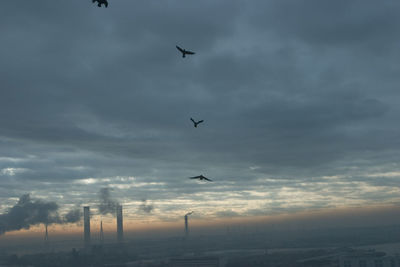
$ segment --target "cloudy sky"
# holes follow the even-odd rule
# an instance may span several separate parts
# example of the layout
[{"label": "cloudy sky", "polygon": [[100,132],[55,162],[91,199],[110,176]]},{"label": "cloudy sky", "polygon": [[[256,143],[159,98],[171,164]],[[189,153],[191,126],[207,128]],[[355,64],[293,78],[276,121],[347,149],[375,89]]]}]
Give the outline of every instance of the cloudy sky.
[{"label": "cloudy sky", "polygon": [[[124,205],[127,217],[135,221],[178,221],[189,210],[198,218],[210,218],[283,214],[309,210],[380,205],[400,204],[400,164],[399,88],[400,2],[390,0],[380,3],[370,0],[274,0],[268,1],[216,0],[136,0],[109,0],[109,8],[99,8],[89,0],[39,1],[3,0],[0,12],[0,211],[4,213],[23,194],[30,193],[32,198],[57,202],[64,209],[81,205],[91,205],[95,211],[98,191],[108,187],[113,197]],[[201,183],[186,178],[202,174],[212,179],[214,183]],[[175,44],[194,51],[195,55],[182,58]],[[206,120],[197,128],[193,128],[190,118]]]}]

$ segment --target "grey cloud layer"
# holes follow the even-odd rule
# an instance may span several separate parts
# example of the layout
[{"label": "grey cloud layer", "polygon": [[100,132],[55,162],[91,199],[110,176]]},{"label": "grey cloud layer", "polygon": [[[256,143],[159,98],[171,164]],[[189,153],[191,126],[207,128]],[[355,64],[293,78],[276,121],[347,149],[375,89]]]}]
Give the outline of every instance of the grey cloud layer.
[{"label": "grey cloud layer", "polygon": [[[0,198],[6,200],[31,191],[36,195],[49,194],[52,199],[69,203],[94,203],[99,189],[110,184],[127,201],[137,201],[135,210],[141,209],[141,199],[169,201],[201,192],[227,194],[241,190],[259,190],[259,185],[271,185],[264,179],[273,177],[278,183],[277,190],[289,186],[298,178],[313,184],[313,177],[344,175],[348,183],[335,193],[344,194],[351,186],[351,182],[366,179],[367,186],[396,185],[397,176],[390,179],[364,178],[369,171],[389,172],[398,170],[399,142],[398,112],[399,54],[396,47],[399,42],[399,4],[394,1],[379,5],[372,1],[221,1],[165,1],[158,3],[143,1],[112,1],[109,9],[99,9],[87,1],[40,1],[26,3],[6,0],[0,13],[1,36],[0,69],[1,92],[0,103]],[[195,187],[184,179],[197,174],[203,174],[223,183],[213,188],[198,183]],[[365,203],[398,199],[397,193],[385,195],[361,195]],[[195,56],[183,60],[175,49],[176,44],[198,52]],[[88,178],[109,179],[104,182],[79,186],[73,182]],[[190,125],[189,117],[204,119],[205,123],[196,130]],[[233,215],[239,212],[229,207],[215,213],[221,216]],[[315,207],[336,205],[327,200],[315,203]],[[334,192],[337,182],[332,180],[324,185]],[[141,181],[150,185],[136,188],[128,185]],[[288,210],[282,205],[270,206],[264,209]],[[136,177],[135,181],[123,182],[117,177]],[[164,205],[155,204],[160,214]],[[237,199],[246,201],[246,196],[240,194]]]}]

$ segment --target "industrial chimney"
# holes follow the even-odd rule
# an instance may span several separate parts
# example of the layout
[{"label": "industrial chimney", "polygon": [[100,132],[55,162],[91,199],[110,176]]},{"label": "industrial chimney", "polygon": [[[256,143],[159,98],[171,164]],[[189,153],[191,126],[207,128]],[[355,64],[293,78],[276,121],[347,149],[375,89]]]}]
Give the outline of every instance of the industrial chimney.
[{"label": "industrial chimney", "polygon": [[185,238],[188,238],[189,234],[188,221],[188,216],[192,214],[193,212],[193,211],[188,213],[184,216],[185,222]]},{"label": "industrial chimney", "polygon": [[123,241],[123,216],[122,205],[118,205],[116,210],[117,224],[117,239],[118,243],[122,243]]},{"label": "industrial chimney", "polygon": [[103,245],[104,243],[104,235],[102,222],[101,220],[100,229],[100,244]]},{"label": "industrial chimney", "polygon": [[84,244],[85,248],[89,248],[91,244],[90,226],[90,208],[89,206],[85,206],[84,209]]},{"label": "industrial chimney", "polygon": [[45,245],[47,248],[49,245],[48,230],[48,225],[46,222],[45,227],[45,235],[44,239]]}]

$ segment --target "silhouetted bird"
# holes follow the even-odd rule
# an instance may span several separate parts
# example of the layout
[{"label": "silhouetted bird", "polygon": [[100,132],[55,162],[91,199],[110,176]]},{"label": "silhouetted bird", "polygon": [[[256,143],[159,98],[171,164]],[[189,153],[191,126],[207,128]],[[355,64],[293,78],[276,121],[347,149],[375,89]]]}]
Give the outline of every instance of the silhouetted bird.
[{"label": "silhouetted bird", "polygon": [[195,179],[204,180],[211,181],[213,180],[206,178],[208,177],[204,177],[203,175],[199,175],[201,176],[189,177],[191,179]]},{"label": "silhouetted bird", "polygon": [[197,129],[198,124],[202,123],[203,122],[205,121],[203,120],[201,120],[197,122],[195,121],[191,118],[190,119],[193,123],[195,128],[196,127]]},{"label": "silhouetted bird", "polygon": [[182,57],[185,58],[187,53],[187,55],[192,55],[196,53],[194,52],[183,49],[178,46],[175,47],[182,53]]},{"label": "silhouetted bird", "polygon": [[108,1],[106,0],[92,0],[92,3],[98,2],[98,7],[101,7],[102,5],[103,3],[104,5],[107,9],[108,5]]}]

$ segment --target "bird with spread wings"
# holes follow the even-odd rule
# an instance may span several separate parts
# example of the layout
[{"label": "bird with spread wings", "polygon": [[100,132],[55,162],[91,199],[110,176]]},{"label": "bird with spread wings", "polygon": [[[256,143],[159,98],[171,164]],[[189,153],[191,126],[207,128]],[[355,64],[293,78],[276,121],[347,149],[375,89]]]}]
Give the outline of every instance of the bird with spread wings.
[{"label": "bird with spread wings", "polygon": [[108,5],[108,1],[106,0],[92,0],[92,3],[98,2],[98,7],[101,7],[102,5],[103,3],[104,5],[107,9]]},{"label": "bird with spread wings", "polygon": [[182,57],[185,58],[187,54],[188,55],[192,55],[196,53],[188,50],[186,50],[178,46],[175,47],[182,53]]},{"label": "bird with spread wings", "polygon": [[193,122],[195,128],[197,128],[198,124],[202,123],[203,122],[205,121],[203,120],[197,121],[197,122],[192,118],[189,119]]},{"label": "bird with spread wings", "polygon": [[193,179],[206,180],[211,182],[212,180],[202,175],[198,175],[200,176],[189,177],[189,179]]}]

